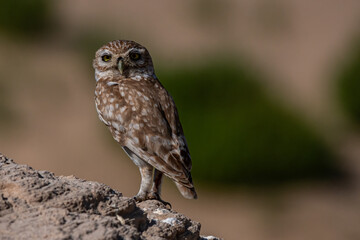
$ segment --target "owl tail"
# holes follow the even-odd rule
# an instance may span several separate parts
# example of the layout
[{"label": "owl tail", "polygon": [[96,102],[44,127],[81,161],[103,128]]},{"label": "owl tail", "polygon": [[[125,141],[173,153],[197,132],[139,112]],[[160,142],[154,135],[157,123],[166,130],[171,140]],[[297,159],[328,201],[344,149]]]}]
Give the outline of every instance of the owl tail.
[{"label": "owl tail", "polygon": [[188,199],[197,199],[197,194],[194,187],[189,188],[182,184],[177,182],[175,182],[176,185],[178,189],[183,196],[184,197]]}]

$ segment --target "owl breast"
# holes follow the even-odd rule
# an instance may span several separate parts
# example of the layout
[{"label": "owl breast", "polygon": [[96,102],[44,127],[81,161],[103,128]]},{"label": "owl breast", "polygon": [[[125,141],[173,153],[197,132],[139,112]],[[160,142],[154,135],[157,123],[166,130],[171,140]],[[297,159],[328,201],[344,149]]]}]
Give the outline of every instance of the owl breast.
[{"label": "owl breast", "polygon": [[124,113],[127,108],[124,104],[121,96],[119,96],[118,85],[119,84],[110,82],[110,84],[103,81],[98,81],[95,91],[95,104],[96,108],[99,118],[110,130],[115,140],[122,143],[123,136],[121,136],[125,133],[124,120]]},{"label": "owl breast", "polygon": [[100,120],[108,126],[115,140],[125,146],[125,139],[132,139],[135,145],[136,144],[142,145],[150,139],[145,139],[146,133],[149,132],[163,134],[167,129],[160,128],[156,126],[162,126],[164,119],[159,114],[158,109],[159,105],[158,105],[154,91],[150,91],[152,83],[145,83],[132,80],[121,80],[117,82],[109,82],[101,80],[96,83],[95,98],[96,107]]}]

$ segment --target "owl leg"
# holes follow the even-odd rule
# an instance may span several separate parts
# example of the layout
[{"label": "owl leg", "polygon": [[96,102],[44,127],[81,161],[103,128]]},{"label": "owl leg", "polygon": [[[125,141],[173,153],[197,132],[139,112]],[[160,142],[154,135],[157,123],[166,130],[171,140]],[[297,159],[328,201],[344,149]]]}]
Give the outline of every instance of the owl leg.
[{"label": "owl leg", "polygon": [[151,190],[151,197],[156,198],[160,198],[161,190],[162,179],[163,173],[156,169],[155,168],[153,182]]},{"label": "owl leg", "polygon": [[138,156],[127,147],[123,145],[123,149],[126,153],[131,159],[134,163],[134,164],[138,166],[140,171],[141,177],[141,182],[140,189],[136,196],[133,198],[137,201],[143,201],[149,198],[147,196],[151,189],[152,179],[153,167],[149,164],[147,163]]},{"label": "owl leg", "polygon": [[152,178],[153,167],[149,165],[150,166],[140,166],[139,168],[141,176],[141,182],[140,189],[137,195],[134,197],[136,201],[143,201],[147,199],[148,199],[148,194],[150,191],[151,190]]},{"label": "owl leg", "polygon": [[156,169],[155,169],[154,173],[153,184],[151,190],[152,191],[148,194],[148,198],[151,199],[155,199],[161,202],[165,205],[170,207],[170,208],[172,207],[170,203],[162,200],[160,197],[161,191],[162,178],[163,174],[162,172]]}]

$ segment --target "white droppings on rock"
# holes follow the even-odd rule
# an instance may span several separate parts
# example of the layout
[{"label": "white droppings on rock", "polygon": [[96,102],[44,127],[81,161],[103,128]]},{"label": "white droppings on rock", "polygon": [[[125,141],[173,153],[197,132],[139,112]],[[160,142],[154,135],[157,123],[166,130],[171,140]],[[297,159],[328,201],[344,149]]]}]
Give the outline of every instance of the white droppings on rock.
[{"label": "white droppings on rock", "polygon": [[204,240],[216,240],[219,238],[212,236],[201,236],[201,238],[199,239]]},{"label": "white droppings on rock", "polygon": [[153,211],[155,212],[152,213],[156,214],[161,215],[170,213],[170,211],[166,209],[161,209],[159,208]]},{"label": "white droppings on rock", "polygon": [[177,219],[172,217],[173,218],[167,218],[163,220],[160,221],[168,224],[172,226],[174,226],[178,224],[182,224],[180,223],[182,222]]}]

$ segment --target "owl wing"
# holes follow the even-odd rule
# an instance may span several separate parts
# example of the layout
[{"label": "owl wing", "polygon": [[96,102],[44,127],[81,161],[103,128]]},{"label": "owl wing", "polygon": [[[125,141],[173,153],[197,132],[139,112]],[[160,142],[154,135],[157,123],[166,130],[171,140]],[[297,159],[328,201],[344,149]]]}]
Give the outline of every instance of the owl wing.
[{"label": "owl wing", "polygon": [[163,118],[167,120],[167,122],[171,129],[172,136],[174,140],[176,150],[179,155],[181,160],[188,171],[191,171],[192,166],[191,159],[189,151],[186,140],[181,123],[179,117],[177,109],[173,99],[169,93],[163,88],[163,93],[160,98],[160,109],[159,109],[163,116]]},{"label": "owl wing", "polygon": [[[124,145],[131,150],[135,154],[142,159],[174,180],[189,188],[193,187],[190,171],[191,171],[191,159],[186,141],[175,104],[169,93],[162,87],[155,97],[149,96],[147,104],[136,104],[142,108],[151,109],[151,114],[146,116],[140,116],[143,109],[139,109],[137,116],[131,117],[134,119],[146,118],[146,122],[142,122],[143,126],[137,130],[132,128],[131,134],[127,134],[127,140]],[[132,96],[140,96],[137,93],[133,93]],[[137,91],[134,87],[131,91]]]}]

